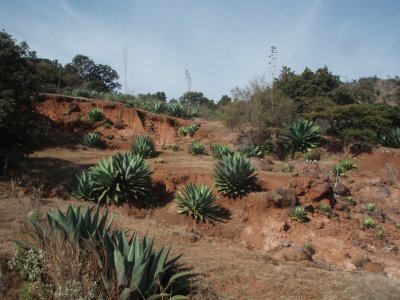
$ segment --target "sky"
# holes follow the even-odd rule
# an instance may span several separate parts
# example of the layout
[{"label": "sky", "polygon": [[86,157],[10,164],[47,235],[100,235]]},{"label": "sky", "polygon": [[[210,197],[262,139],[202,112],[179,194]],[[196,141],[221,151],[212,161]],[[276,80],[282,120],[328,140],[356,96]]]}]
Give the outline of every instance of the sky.
[{"label": "sky", "polygon": [[127,45],[127,91],[134,94],[164,91],[169,99],[178,98],[187,90],[184,70],[189,70],[192,79],[191,90],[203,92],[206,97],[217,101],[225,94],[229,95],[232,88],[245,86],[253,77],[264,76],[269,83],[272,78],[269,65],[270,46],[277,46],[275,78],[279,73],[281,66],[287,66],[298,73],[308,67],[314,70],[325,65],[344,81],[375,75],[381,78],[393,77],[400,74],[400,0],[176,0],[11,0],[0,0],[0,27],[19,41],[26,41],[39,57],[57,59],[63,64],[70,62],[76,54],[88,55],[96,64],[107,64],[119,73],[123,92],[125,88],[123,47]]}]

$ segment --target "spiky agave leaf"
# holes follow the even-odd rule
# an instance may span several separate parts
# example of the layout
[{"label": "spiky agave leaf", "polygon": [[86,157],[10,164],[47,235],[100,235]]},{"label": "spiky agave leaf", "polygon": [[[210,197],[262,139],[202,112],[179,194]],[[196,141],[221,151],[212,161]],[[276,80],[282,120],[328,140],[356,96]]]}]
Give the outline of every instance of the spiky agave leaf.
[{"label": "spiky agave leaf", "polygon": [[144,198],[151,191],[151,172],[145,160],[140,156],[134,155],[131,153],[118,154],[104,159],[95,166],[91,168],[91,175],[93,179],[93,189],[98,197],[98,202],[115,203],[117,204],[122,201],[127,201],[131,200],[136,201]]},{"label": "spiky agave leaf", "polygon": [[385,135],[380,137],[380,141],[383,146],[385,146],[395,148],[400,148],[400,128],[398,127],[394,128],[393,128]]},{"label": "spiky agave leaf", "polygon": [[93,181],[90,174],[91,173],[83,172],[79,175],[76,175],[75,178],[72,189],[72,195],[77,198],[80,199],[87,201],[95,201],[95,194],[93,188]]},{"label": "spiky agave leaf", "polygon": [[185,108],[180,104],[178,103],[173,103],[168,105],[167,112],[170,116],[180,118],[185,118],[186,116]]},{"label": "spiky agave leaf", "polygon": [[89,110],[88,116],[87,116],[90,121],[95,122],[102,121],[105,117],[105,116],[103,112],[100,108],[95,108],[90,111]]},{"label": "spiky agave leaf", "polygon": [[188,147],[188,152],[192,154],[193,155],[201,155],[205,154],[206,150],[203,144],[199,142],[193,142],[195,143],[191,143]]},{"label": "spiky agave leaf", "polygon": [[153,140],[149,137],[145,135],[141,135],[143,136],[137,136],[133,141],[131,148],[133,154],[140,155],[144,158],[149,158],[154,157],[156,153],[155,150],[155,146]]},{"label": "spiky agave leaf", "polygon": [[235,154],[223,157],[217,163],[214,170],[214,179],[217,190],[222,194],[231,198],[241,197],[257,189],[257,175],[253,166],[251,166],[250,161],[246,157],[239,153],[235,153]]},{"label": "spiky agave leaf", "polygon": [[305,120],[303,121],[297,121],[290,124],[287,129],[286,132],[281,135],[281,139],[283,140],[285,146],[292,156],[297,152],[305,152],[318,146],[321,134],[319,128],[316,126],[314,126],[314,123],[310,121]]},{"label": "spiky agave leaf", "polygon": [[206,185],[197,185],[190,183],[185,186],[183,190],[178,192],[175,198],[178,205],[178,213],[190,215],[196,220],[201,221],[209,221],[218,220],[221,218],[219,216],[221,208],[216,204],[218,198],[213,194],[211,189]]},{"label": "spiky agave leaf", "polygon": [[257,157],[261,158],[265,156],[266,154],[272,150],[272,145],[267,143],[266,144],[256,145],[251,145],[245,149],[244,154],[245,155],[248,157]]},{"label": "spiky agave leaf", "polygon": [[102,142],[101,135],[97,132],[91,132],[84,135],[83,134],[82,140],[81,142],[83,146],[97,148],[101,147],[103,144],[103,140]]},{"label": "spiky agave leaf", "polygon": [[220,159],[224,156],[231,155],[235,152],[234,151],[228,147],[224,145],[218,144],[213,144],[211,147],[211,149],[212,155],[214,159]]},{"label": "spiky agave leaf", "polygon": [[303,222],[305,222],[307,219],[307,212],[302,206],[298,205],[296,206],[295,206],[290,210],[289,214],[292,220]]}]

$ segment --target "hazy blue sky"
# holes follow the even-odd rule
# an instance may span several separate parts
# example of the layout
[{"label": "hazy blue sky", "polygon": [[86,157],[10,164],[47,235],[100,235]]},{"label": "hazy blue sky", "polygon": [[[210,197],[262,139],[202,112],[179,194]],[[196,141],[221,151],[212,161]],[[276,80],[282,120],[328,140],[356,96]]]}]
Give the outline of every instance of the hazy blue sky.
[{"label": "hazy blue sky", "polygon": [[313,70],[324,65],[344,80],[375,75],[383,78],[400,74],[400,0],[394,0],[237,0],[101,0],[0,0],[0,26],[18,40],[24,40],[42,57],[59,60],[63,64],[70,62],[77,53],[87,55],[97,63],[107,64],[117,70],[123,83],[123,61],[122,50],[125,42],[128,48],[128,92],[135,93],[165,91],[168,98],[177,97],[186,91],[185,69],[191,70],[192,78],[192,89],[203,93],[210,98],[217,100],[236,86],[244,86],[253,76],[265,74],[269,82],[268,63],[269,48],[273,45],[277,46],[278,70],[283,64],[300,73],[307,66]]}]

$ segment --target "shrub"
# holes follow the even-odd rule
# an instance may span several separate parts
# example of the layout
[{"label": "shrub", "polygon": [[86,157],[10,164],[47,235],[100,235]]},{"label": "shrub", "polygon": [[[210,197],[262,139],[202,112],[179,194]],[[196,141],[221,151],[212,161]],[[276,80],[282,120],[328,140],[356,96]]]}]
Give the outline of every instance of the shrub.
[{"label": "shrub", "polygon": [[142,156],[144,158],[149,158],[154,157],[156,153],[155,150],[155,146],[153,140],[149,137],[144,135],[142,136],[138,136],[134,138],[131,148],[133,154]]},{"label": "shrub", "polygon": [[383,229],[381,228],[377,228],[376,231],[376,236],[378,239],[382,239],[381,240],[385,238],[385,233]]},{"label": "shrub", "polygon": [[313,122],[304,120],[306,121],[299,121],[291,123],[288,127],[286,131],[281,137],[284,144],[288,152],[290,152],[293,158],[296,152],[305,152],[318,146],[321,135],[318,127],[314,126]]},{"label": "shrub", "polygon": [[371,213],[375,211],[376,209],[376,205],[373,203],[370,202],[365,205],[365,210],[368,212],[366,213]]},{"label": "shrub", "polygon": [[305,209],[299,205],[295,206],[290,210],[289,215],[291,218],[293,220],[301,222],[305,222],[307,219],[307,213]]},{"label": "shrub", "polygon": [[287,164],[286,162],[282,164],[281,167],[281,171],[285,173],[289,173],[293,172],[294,168],[294,166],[292,164],[288,163]]},{"label": "shrub", "polygon": [[339,162],[338,164],[337,164],[332,168],[332,172],[334,176],[338,176],[341,177],[341,176],[345,176],[347,172],[346,171]]},{"label": "shrub", "polygon": [[89,112],[87,116],[88,118],[91,122],[95,122],[102,121],[105,117],[104,113],[103,112],[100,108],[95,108],[90,111]]},{"label": "shrub", "polygon": [[103,146],[103,142],[101,138],[101,135],[97,132],[91,132],[84,135],[83,134],[82,141],[82,145],[87,147],[94,148],[99,148]]},{"label": "shrub", "polygon": [[199,142],[193,142],[195,143],[191,143],[188,148],[188,152],[192,154],[193,155],[200,155],[205,154],[206,151],[204,145]]},{"label": "shrub", "polygon": [[324,214],[328,216],[330,216],[332,212],[332,209],[330,205],[325,203],[324,203],[319,206],[319,211]]},{"label": "shrub", "polygon": [[205,221],[211,221],[219,219],[220,207],[216,203],[217,197],[212,194],[212,190],[206,185],[196,185],[191,183],[186,185],[183,190],[178,192],[176,196],[176,200],[178,205],[178,213],[190,215],[196,220]]},{"label": "shrub", "polygon": [[351,170],[355,168],[356,168],[356,167],[352,159],[348,158],[350,159],[345,159],[340,162],[340,165],[346,172]]},{"label": "shrub", "polygon": [[395,148],[400,148],[400,128],[398,127],[394,128],[392,128],[386,135],[382,135],[379,140],[380,140],[380,143],[384,146]]},{"label": "shrub", "polygon": [[376,227],[376,224],[374,220],[368,217],[366,218],[364,218],[362,222],[362,227],[365,229],[371,229]]},{"label": "shrub", "polygon": [[[29,243],[24,241],[18,244],[18,253],[12,262],[23,262],[22,267],[26,267],[27,274],[35,274],[35,277],[27,278],[36,287],[47,288],[50,295],[46,298],[69,299],[118,299],[172,299],[173,295],[178,299],[184,299],[183,295],[188,293],[186,277],[190,276],[190,272],[179,272],[176,263],[180,256],[168,259],[170,248],[163,246],[157,251],[153,252],[153,240],[146,235],[141,241],[136,233],[128,240],[125,230],[110,231],[112,219],[107,221],[107,213],[100,215],[98,207],[93,215],[88,208],[74,207],[70,206],[65,214],[59,210],[53,213],[48,212],[48,223],[42,224],[35,222],[29,222]],[[14,264],[21,271],[20,264]],[[24,262],[35,262],[29,265]]]},{"label": "shrub", "polygon": [[227,156],[223,156],[217,163],[214,169],[214,179],[217,190],[222,194],[231,198],[241,197],[247,195],[248,193],[257,189],[257,175],[254,167],[250,163],[248,159],[241,154],[237,153]]},{"label": "shrub", "polygon": [[319,161],[321,158],[320,154],[316,151],[311,150],[307,151],[304,155],[304,160],[308,162],[317,161]]},{"label": "shrub", "polygon": [[213,144],[211,147],[211,149],[212,155],[214,159],[220,159],[224,156],[231,155],[233,155],[234,151],[228,147],[224,145],[217,144]]},{"label": "shrub", "polygon": [[350,204],[352,204],[352,205],[356,204],[356,202],[353,196],[347,196],[343,199]]},{"label": "shrub", "polygon": [[142,157],[127,153],[123,154],[119,153],[117,155],[103,159],[95,166],[90,169],[90,177],[93,181],[93,194],[98,201],[99,202],[113,203],[117,204],[123,201],[132,201],[143,200],[151,190],[151,172],[146,162]]},{"label": "shrub", "polygon": [[190,124],[190,125],[182,127],[181,126],[178,130],[178,136],[182,137],[187,136],[193,136],[195,132],[199,129],[199,126],[196,124]]}]

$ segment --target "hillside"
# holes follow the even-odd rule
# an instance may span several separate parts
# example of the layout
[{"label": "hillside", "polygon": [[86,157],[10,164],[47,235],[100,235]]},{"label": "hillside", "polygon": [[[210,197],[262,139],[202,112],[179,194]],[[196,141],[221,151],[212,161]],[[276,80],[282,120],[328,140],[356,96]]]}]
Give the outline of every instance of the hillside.
[{"label": "hillside", "polygon": [[[219,195],[219,203],[226,212],[223,222],[199,223],[176,212],[175,193],[190,182],[214,186],[213,172],[215,161],[211,155],[211,144],[218,143],[237,148],[242,133],[230,130],[217,121],[194,120],[200,127],[193,136],[178,137],[177,129],[193,122],[151,113],[128,107],[120,103],[100,101],[46,94],[36,109],[52,126],[47,140],[39,142],[42,146],[14,169],[12,175],[13,181],[0,181],[0,214],[4,217],[0,224],[0,257],[10,258],[13,252],[12,241],[18,238],[23,222],[30,211],[37,210],[43,214],[58,207],[64,211],[69,204],[82,205],[88,204],[71,197],[69,189],[74,174],[95,164],[104,157],[129,149],[134,136],[146,134],[155,140],[158,157],[148,159],[152,172],[153,192],[162,205],[153,209],[140,208],[127,204],[108,207],[115,217],[114,227],[135,229],[142,236],[147,233],[155,237],[156,245],[171,244],[174,254],[184,253],[181,263],[198,275],[192,286],[199,291],[195,299],[396,299],[400,292],[400,262],[398,254],[400,243],[399,214],[400,188],[399,183],[400,151],[383,147],[354,157],[356,168],[340,179],[339,198],[332,197],[336,179],[331,172],[332,167],[343,159],[349,158],[349,153],[333,153],[320,147],[321,159],[318,163],[306,162],[300,157],[283,161],[269,155],[264,158],[250,158],[257,171],[259,190],[235,200]],[[98,131],[105,141],[104,149],[93,149],[79,145],[82,133]],[[308,222],[297,222],[289,217],[289,211],[298,202],[308,211]],[[102,108],[108,122],[87,123],[85,116],[94,108]],[[201,141],[205,146],[209,155],[192,156],[186,149],[193,141]],[[377,238],[374,230],[363,229],[362,221],[370,216],[385,233],[382,238]],[[6,298],[15,299],[20,281],[8,274],[13,278],[14,284],[6,293]],[[164,149],[166,144],[177,144],[179,151]],[[321,203],[332,207],[332,211],[321,212]],[[371,202],[376,207],[370,213],[364,208]],[[382,87],[388,96],[393,90],[382,83]],[[305,244],[312,244],[312,251],[305,248]],[[355,202],[345,201],[350,194]],[[287,164],[292,165],[292,170],[287,170]]]}]

